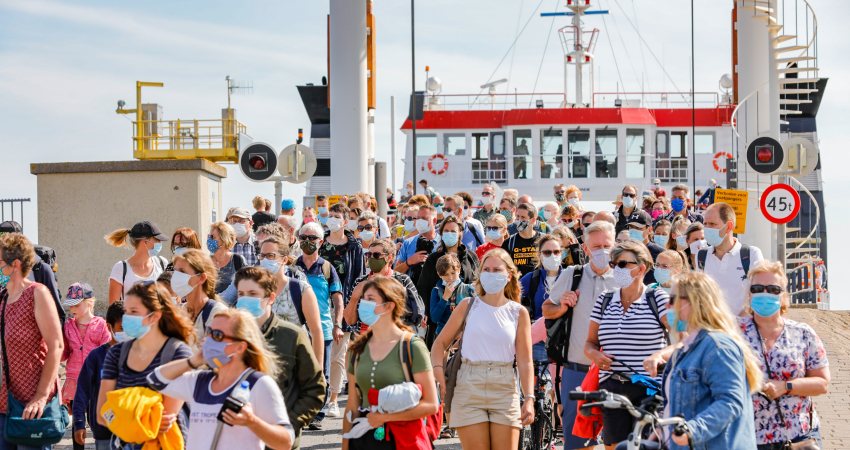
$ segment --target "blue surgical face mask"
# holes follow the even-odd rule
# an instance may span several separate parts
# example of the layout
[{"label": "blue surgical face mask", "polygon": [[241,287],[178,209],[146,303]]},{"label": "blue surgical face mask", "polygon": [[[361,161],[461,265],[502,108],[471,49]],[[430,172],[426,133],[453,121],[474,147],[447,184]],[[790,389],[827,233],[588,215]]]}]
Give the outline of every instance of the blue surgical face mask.
[{"label": "blue surgical face mask", "polygon": [[455,247],[458,243],[459,237],[457,232],[444,232],[441,236],[442,242],[448,247]]},{"label": "blue surgical face mask", "polygon": [[404,223],[404,230],[409,233],[415,231],[416,227],[415,226],[415,221],[411,220],[405,220]]},{"label": "blue surgical face mask", "polygon": [[269,271],[272,275],[276,274],[279,270],[281,265],[278,261],[265,258],[259,262],[260,267],[264,268]]},{"label": "blue surgical face mask", "polygon": [[677,313],[675,309],[667,309],[666,315],[668,326],[678,332],[683,332],[687,331],[687,322],[679,319]]},{"label": "blue surgical face mask", "polygon": [[152,313],[145,316],[140,316],[125,314],[122,318],[122,328],[129,337],[135,339],[139,339],[146,335],[150,331],[151,327],[150,325],[144,325],[143,320],[151,315]]},{"label": "blue surgical face mask", "polygon": [[665,248],[670,238],[666,235],[654,235],[653,237],[653,241],[658,245]]},{"label": "blue surgical face mask", "polygon": [[685,207],[685,203],[684,199],[678,198],[673,198],[671,201],[671,207],[673,211],[677,212],[681,212]]},{"label": "blue surgical face mask", "polygon": [[754,313],[762,317],[770,317],[780,311],[781,307],[781,296],[764,292],[762,293],[752,294],[751,307]]},{"label": "blue surgical face mask", "polygon": [[493,240],[497,240],[503,237],[503,235],[500,230],[487,230],[486,235],[487,239]]},{"label": "blue surgical face mask", "polygon": [[120,332],[114,332],[113,336],[116,342],[120,343],[125,342],[131,339],[133,339],[123,331],[118,331]]},{"label": "blue surgical face mask", "polygon": [[250,313],[255,317],[258,318],[262,316],[264,312],[264,309],[262,305],[262,299],[255,297],[243,296],[238,298],[235,308],[244,310]]},{"label": "blue surgical face mask", "polygon": [[664,268],[658,268],[658,267],[654,269],[654,276],[655,280],[660,284],[658,285],[663,285],[667,283],[671,280],[672,276],[670,269]]},{"label": "blue surgical face mask", "polygon": [[635,199],[632,197],[624,197],[626,196],[622,197],[622,203],[623,207],[627,208],[631,208],[634,207],[635,203]]},{"label": "blue surgical face mask", "polygon": [[360,236],[361,240],[367,242],[371,242],[375,237],[375,233],[372,231],[370,231],[365,230],[360,232]]},{"label": "blue surgical face mask", "polygon": [[376,314],[375,310],[378,305],[374,302],[369,300],[361,299],[358,305],[358,315],[361,321],[368,326],[373,326],[378,320],[382,314]]},{"label": "blue surgical face mask", "polygon": [[328,212],[328,208],[326,207],[318,207],[317,209],[319,214],[327,214]]},{"label": "blue surgical face mask", "polygon": [[217,241],[213,238],[208,236],[207,240],[206,245],[210,253],[214,253],[219,249],[219,245]]},{"label": "blue surgical face mask", "polygon": [[676,237],[676,242],[679,248],[683,249],[688,247],[686,236],[682,235]]},{"label": "blue surgical face mask", "polygon": [[158,255],[162,249],[162,243],[158,241],[155,243],[153,248],[148,250],[149,257],[153,257]]},{"label": "blue surgical face mask", "polygon": [[225,350],[230,343],[226,342],[217,342],[210,337],[206,337],[203,342],[202,351],[205,362],[210,369],[217,369],[231,362],[232,356],[227,354]]},{"label": "blue surgical face mask", "polygon": [[720,235],[720,230],[714,228],[704,227],[704,237],[707,244],[711,246],[717,246],[723,242],[723,236]]},{"label": "blue surgical face mask", "polygon": [[443,212],[443,205],[435,205],[435,213],[438,214],[442,214]]},{"label": "blue surgical face mask", "polygon": [[630,239],[640,242],[644,242],[644,234],[643,230],[632,229],[628,229]]}]

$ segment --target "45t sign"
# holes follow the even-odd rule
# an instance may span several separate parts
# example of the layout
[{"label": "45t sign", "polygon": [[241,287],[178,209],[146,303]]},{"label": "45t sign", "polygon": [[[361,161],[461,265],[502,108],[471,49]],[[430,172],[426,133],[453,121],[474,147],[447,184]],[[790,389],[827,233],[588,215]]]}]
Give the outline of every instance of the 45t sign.
[{"label": "45t sign", "polygon": [[800,197],[797,191],[789,185],[780,183],[772,185],[765,190],[760,199],[760,208],[764,216],[770,221],[777,224],[784,224],[790,222],[798,215],[800,208]]}]

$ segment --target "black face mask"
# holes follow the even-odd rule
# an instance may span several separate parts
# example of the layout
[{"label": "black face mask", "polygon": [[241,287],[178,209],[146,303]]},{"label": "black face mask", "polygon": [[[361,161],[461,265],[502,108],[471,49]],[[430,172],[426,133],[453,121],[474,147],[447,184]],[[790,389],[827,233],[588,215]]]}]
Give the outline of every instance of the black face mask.
[{"label": "black face mask", "polygon": [[300,242],[300,247],[303,252],[308,255],[311,255],[317,251],[318,247],[318,245],[314,242],[307,240],[305,240]]}]

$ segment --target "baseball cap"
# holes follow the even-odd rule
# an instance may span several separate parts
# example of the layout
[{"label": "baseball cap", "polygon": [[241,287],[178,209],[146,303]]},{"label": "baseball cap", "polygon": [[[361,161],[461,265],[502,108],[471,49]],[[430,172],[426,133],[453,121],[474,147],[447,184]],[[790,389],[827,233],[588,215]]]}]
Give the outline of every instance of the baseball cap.
[{"label": "baseball cap", "polygon": [[5,221],[0,224],[0,233],[22,233],[22,226],[18,222],[14,221]]},{"label": "baseball cap", "polygon": [[158,227],[150,221],[142,221],[135,224],[131,229],[129,233],[129,237],[136,239],[155,238],[160,241],[167,241],[170,239],[162,234]]},{"label": "baseball cap", "polygon": [[635,225],[642,229],[652,224],[652,220],[650,215],[644,211],[635,211],[628,217],[627,221],[627,225]]},{"label": "baseball cap", "polygon": [[226,220],[233,216],[242,218],[247,219],[251,219],[251,214],[247,209],[239,207],[234,207],[229,209],[226,215]]},{"label": "baseball cap", "polygon": [[63,306],[74,306],[80,303],[84,300],[92,298],[94,296],[92,288],[88,283],[78,282],[70,285],[66,296],[62,303]]},{"label": "baseball cap", "polygon": [[281,202],[281,210],[283,211],[287,211],[295,209],[295,201],[292,199],[283,199]]}]

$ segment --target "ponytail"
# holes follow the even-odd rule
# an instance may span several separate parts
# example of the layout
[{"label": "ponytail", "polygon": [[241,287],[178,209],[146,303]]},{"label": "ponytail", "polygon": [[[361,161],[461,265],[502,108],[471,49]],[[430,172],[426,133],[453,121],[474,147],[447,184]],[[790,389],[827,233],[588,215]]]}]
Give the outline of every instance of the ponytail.
[{"label": "ponytail", "polygon": [[117,229],[112,232],[104,237],[107,242],[114,247],[122,247],[127,245],[129,240],[129,236],[130,228],[120,228],[122,229]]}]

